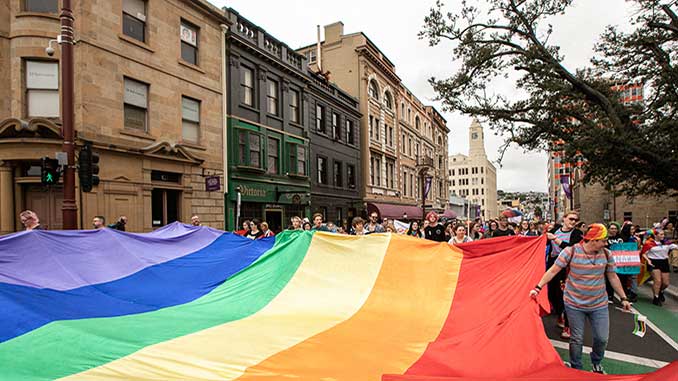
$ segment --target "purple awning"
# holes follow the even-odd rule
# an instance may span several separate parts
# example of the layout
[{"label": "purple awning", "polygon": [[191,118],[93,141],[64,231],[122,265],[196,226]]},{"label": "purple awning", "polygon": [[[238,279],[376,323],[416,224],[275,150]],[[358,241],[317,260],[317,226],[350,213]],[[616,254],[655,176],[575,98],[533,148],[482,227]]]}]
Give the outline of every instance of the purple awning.
[{"label": "purple awning", "polygon": [[395,219],[402,219],[404,214],[407,214],[407,219],[419,219],[423,218],[421,208],[416,206],[410,205],[404,205],[380,203],[367,203],[367,209],[369,214],[375,211],[379,214],[380,218],[384,218],[385,217]]},{"label": "purple awning", "polygon": [[450,209],[446,209],[442,215],[442,217],[444,217],[448,219],[453,219],[457,218],[457,213],[454,211]]}]

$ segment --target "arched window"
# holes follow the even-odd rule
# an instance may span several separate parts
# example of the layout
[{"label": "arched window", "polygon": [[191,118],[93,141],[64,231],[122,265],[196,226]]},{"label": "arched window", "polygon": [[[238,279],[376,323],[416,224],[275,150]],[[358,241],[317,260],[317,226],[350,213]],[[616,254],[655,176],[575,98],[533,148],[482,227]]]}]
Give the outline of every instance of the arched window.
[{"label": "arched window", "polygon": [[442,145],[442,138],[440,135],[438,138],[438,144],[441,145]]},{"label": "arched window", "polygon": [[417,115],[415,118],[415,126],[418,131],[420,128],[420,119]]},{"label": "arched window", "polygon": [[369,91],[369,96],[378,100],[379,98],[379,89],[377,84],[375,80],[373,79],[369,81],[369,86],[368,93]]},{"label": "arched window", "polygon": [[393,108],[393,100],[390,92],[388,91],[386,91],[384,95],[384,106],[390,110],[394,109]]}]

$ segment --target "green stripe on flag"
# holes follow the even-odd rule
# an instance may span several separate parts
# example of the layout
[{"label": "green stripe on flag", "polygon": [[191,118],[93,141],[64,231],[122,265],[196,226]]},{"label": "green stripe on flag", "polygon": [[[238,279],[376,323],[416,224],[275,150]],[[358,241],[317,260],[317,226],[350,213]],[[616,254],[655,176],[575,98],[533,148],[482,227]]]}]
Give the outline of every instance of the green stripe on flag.
[{"label": "green stripe on flag", "polygon": [[232,277],[208,294],[189,303],[146,313],[107,318],[57,321],[21,336],[0,344],[0,372],[2,380],[23,381],[53,380],[102,365],[133,353],[145,347],[222,324],[241,319],[253,314],[265,306],[281,291],[294,275],[307,253],[312,237],[311,232],[285,232],[277,236],[274,247],[259,258],[256,262]]}]

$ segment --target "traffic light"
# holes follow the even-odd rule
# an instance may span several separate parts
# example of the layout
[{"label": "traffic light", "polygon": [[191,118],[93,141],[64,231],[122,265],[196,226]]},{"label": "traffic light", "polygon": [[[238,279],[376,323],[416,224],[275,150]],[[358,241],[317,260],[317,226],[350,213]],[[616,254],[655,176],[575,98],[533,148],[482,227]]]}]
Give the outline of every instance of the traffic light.
[{"label": "traffic light", "polygon": [[99,171],[99,166],[98,164],[100,159],[97,153],[92,152],[91,145],[90,143],[86,143],[80,150],[78,162],[78,171],[81,188],[83,192],[91,192],[92,188],[100,184],[100,179],[98,175]]},{"label": "traffic light", "polygon": [[60,173],[58,160],[47,157],[43,157],[41,167],[41,181],[43,185],[50,185],[57,184],[59,180]]}]

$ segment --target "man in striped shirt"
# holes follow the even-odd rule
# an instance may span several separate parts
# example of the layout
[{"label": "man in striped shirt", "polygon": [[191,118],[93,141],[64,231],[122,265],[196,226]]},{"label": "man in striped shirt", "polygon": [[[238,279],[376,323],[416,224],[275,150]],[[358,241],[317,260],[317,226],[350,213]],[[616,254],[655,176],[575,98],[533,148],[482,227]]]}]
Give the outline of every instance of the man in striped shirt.
[{"label": "man in striped shirt", "polygon": [[592,370],[597,373],[605,373],[601,364],[609,335],[609,321],[608,302],[605,284],[606,276],[615,291],[621,298],[624,310],[630,310],[631,306],[616,274],[613,258],[605,247],[607,243],[607,230],[603,224],[591,224],[585,235],[583,242],[567,248],[560,253],[554,264],[546,273],[530,293],[531,298],[536,298],[541,289],[559,272],[563,269],[568,268],[564,294],[565,310],[570,324],[571,336],[569,344],[570,361],[572,368],[582,369],[581,357],[582,353],[585,320],[589,320],[593,332],[593,346],[591,354]]}]

